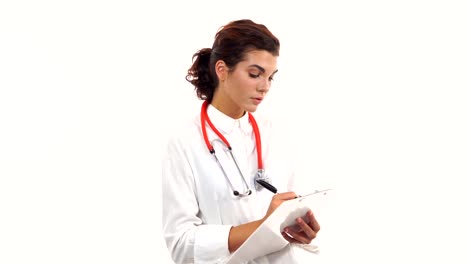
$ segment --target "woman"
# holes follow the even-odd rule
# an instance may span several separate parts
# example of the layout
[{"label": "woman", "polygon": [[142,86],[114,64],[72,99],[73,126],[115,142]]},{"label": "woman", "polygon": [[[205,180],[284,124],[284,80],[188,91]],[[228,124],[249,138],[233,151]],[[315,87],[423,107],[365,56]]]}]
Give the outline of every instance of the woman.
[{"label": "woman", "polygon": [[[249,20],[239,20],[228,23],[217,32],[212,48],[201,49],[193,55],[194,60],[186,78],[195,87],[198,97],[204,100],[200,114],[169,141],[166,155],[163,162],[163,230],[167,245],[174,261],[178,263],[223,263],[283,201],[295,198],[296,194],[292,192],[293,172],[281,164],[283,160],[273,144],[271,124],[268,120],[256,119],[251,113],[255,112],[268,92],[277,69],[277,61],[280,45],[279,41],[265,26]],[[301,229],[285,228],[282,233],[284,239],[294,244],[309,244],[316,236],[320,228],[311,211],[304,216],[309,224],[299,218],[296,222]],[[296,263],[291,247],[287,246],[281,250],[253,260],[248,263]]]}]

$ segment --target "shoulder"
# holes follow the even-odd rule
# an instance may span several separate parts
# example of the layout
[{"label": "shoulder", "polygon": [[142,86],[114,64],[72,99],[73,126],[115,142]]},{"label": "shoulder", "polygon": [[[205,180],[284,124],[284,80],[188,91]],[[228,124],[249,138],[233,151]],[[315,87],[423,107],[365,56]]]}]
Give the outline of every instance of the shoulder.
[{"label": "shoulder", "polygon": [[275,144],[275,145],[284,140],[285,134],[283,133],[287,128],[284,123],[268,114],[262,113],[253,113],[259,127],[260,132],[263,138],[271,144]]},{"label": "shoulder", "polygon": [[273,122],[271,118],[269,116],[262,113],[251,113],[255,120],[258,126],[260,131],[263,133],[263,132],[267,132],[270,133],[273,126]]},{"label": "shoulder", "polygon": [[262,139],[262,142],[266,149],[276,154],[289,153],[289,149],[290,145],[289,143],[291,138],[288,134],[289,126],[282,120],[263,113],[255,113],[255,118],[259,127]]},{"label": "shoulder", "polygon": [[183,119],[174,124],[170,124],[167,130],[165,141],[166,150],[170,148],[187,146],[194,141],[193,139],[197,137],[200,132],[200,116],[196,114],[196,116],[188,118]]}]

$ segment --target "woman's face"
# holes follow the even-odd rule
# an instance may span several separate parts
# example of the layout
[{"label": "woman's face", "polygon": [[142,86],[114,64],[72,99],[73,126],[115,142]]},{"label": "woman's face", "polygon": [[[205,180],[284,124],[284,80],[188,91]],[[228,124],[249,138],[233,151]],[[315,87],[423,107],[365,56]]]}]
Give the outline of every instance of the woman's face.
[{"label": "woman's face", "polygon": [[277,72],[277,56],[273,56],[270,52],[262,50],[254,50],[246,53],[244,60],[240,62],[233,68],[229,68],[219,71],[218,76],[219,80],[219,84],[215,92],[212,103],[218,110],[233,118],[240,118],[246,111],[251,112],[255,112],[258,106],[262,101],[270,89],[274,74]]}]

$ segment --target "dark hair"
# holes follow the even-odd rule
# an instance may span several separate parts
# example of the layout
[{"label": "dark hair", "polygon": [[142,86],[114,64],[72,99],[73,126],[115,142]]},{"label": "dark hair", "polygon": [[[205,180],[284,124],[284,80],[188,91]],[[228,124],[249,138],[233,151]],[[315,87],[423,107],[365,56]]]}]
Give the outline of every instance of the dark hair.
[{"label": "dark hair", "polygon": [[244,19],[231,22],[220,28],[216,34],[212,48],[205,48],[198,51],[192,57],[193,64],[189,69],[185,79],[194,85],[198,98],[211,102],[215,89],[218,84],[218,79],[214,69],[215,63],[219,60],[223,60],[230,69],[234,69],[237,64],[244,59],[246,53],[253,50],[264,50],[269,52],[275,56],[279,56],[280,41],[262,24],[258,24],[248,19]]}]

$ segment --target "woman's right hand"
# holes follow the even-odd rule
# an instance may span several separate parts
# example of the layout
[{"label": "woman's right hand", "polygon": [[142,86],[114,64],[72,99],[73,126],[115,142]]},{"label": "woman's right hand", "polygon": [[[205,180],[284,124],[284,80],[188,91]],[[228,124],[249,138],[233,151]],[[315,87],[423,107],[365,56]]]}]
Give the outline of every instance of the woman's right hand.
[{"label": "woman's right hand", "polygon": [[263,218],[262,221],[265,221],[283,202],[289,200],[294,199],[297,197],[296,193],[292,192],[287,192],[283,193],[275,194],[272,198],[268,209],[267,212]]},{"label": "woman's right hand", "polygon": [[251,234],[268,218],[281,203],[287,200],[294,199],[297,195],[293,192],[288,192],[284,193],[276,194],[272,197],[269,207],[265,216],[261,219],[251,222],[232,227],[229,234],[228,243],[228,248],[231,253],[238,249]]}]

